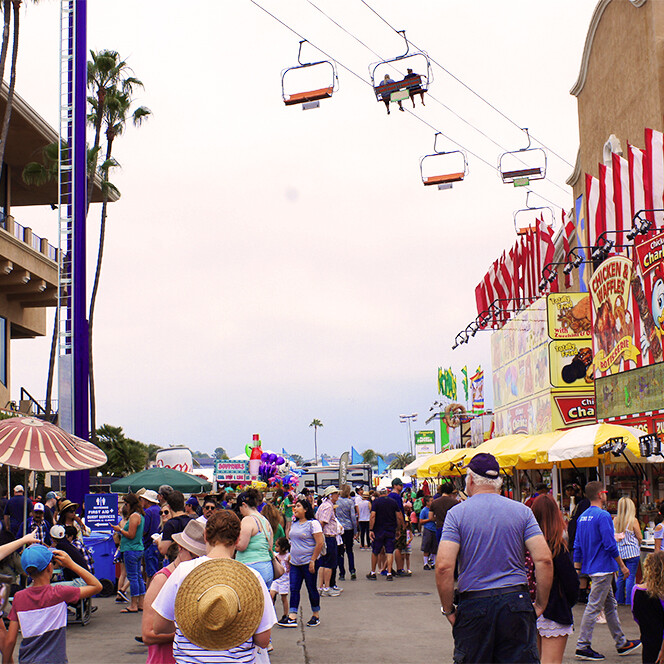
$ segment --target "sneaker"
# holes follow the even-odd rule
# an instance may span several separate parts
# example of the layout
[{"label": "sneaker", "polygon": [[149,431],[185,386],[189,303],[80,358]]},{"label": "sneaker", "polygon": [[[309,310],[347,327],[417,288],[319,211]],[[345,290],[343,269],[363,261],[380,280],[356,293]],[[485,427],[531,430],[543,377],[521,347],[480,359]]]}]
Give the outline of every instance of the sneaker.
[{"label": "sneaker", "polygon": [[329,590],[328,588],[319,588],[318,591],[320,596],[323,597],[328,596]]},{"label": "sneaker", "polygon": [[584,648],[576,650],[575,655],[576,659],[586,660],[591,661],[600,661],[605,659],[605,657],[588,646]]},{"label": "sneaker", "polygon": [[396,572],[396,576],[403,577],[409,576],[409,574],[403,569],[401,569]]},{"label": "sneaker", "polygon": [[338,580],[343,580],[345,581],[346,579],[345,574],[340,574],[338,578],[340,579]]},{"label": "sneaker", "polygon": [[383,576],[386,576],[388,574],[387,570],[383,570],[379,573]]},{"label": "sneaker", "polygon": [[335,597],[340,596],[341,592],[340,591],[335,589],[336,588],[328,588],[326,592],[326,596],[329,597]]},{"label": "sneaker", "polygon": [[355,572],[351,572],[350,577],[351,580],[356,580],[356,574]]},{"label": "sneaker", "polygon": [[297,620],[286,615],[276,622],[280,627],[289,628],[293,628],[297,627]]},{"label": "sneaker", "polygon": [[318,626],[320,624],[320,620],[319,617],[313,616],[312,616],[309,621],[306,622],[307,626],[312,627]]},{"label": "sneaker", "polygon": [[622,648],[618,648],[617,651],[620,656],[624,656],[632,653],[641,646],[641,640],[631,640],[626,643]]},{"label": "sneaker", "polygon": [[377,576],[376,576],[375,572],[371,572],[366,574],[366,578],[369,580],[377,580]]},{"label": "sneaker", "polygon": [[333,585],[330,589],[338,592],[339,594],[343,592],[343,588],[341,588],[336,585],[334,587]]},{"label": "sneaker", "polygon": [[423,570],[431,570],[433,569],[432,565],[431,567],[428,563],[423,566]]},{"label": "sneaker", "polygon": [[599,624],[607,624],[607,621],[605,615],[603,611],[601,611],[598,615],[596,619],[596,623]]},{"label": "sneaker", "polygon": [[393,581],[394,578],[392,574],[387,574],[386,577],[386,581]]}]

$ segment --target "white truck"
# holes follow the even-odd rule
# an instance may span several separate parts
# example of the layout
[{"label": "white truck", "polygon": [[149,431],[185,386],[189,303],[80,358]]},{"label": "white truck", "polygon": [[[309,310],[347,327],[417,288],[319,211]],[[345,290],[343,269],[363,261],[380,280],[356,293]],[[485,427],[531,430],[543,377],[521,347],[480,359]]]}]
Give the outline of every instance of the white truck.
[{"label": "white truck", "polygon": [[[299,490],[306,488],[320,494],[327,486],[339,486],[339,466],[322,466],[309,466],[305,468],[305,472],[301,475],[299,485]],[[347,466],[347,478],[346,482],[354,489],[361,487],[365,489],[373,488],[372,469],[370,464],[357,464]]]}]

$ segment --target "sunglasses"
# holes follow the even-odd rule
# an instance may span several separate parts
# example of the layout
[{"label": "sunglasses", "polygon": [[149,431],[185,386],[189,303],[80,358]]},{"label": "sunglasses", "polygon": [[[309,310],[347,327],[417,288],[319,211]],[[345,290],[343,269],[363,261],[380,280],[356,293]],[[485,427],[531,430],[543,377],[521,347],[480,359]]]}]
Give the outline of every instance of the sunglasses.
[{"label": "sunglasses", "polygon": [[207,505],[202,508],[205,510],[214,510],[215,508],[215,506],[213,505]]},{"label": "sunglasses", "polygon": [[170,511],[168,510],[164,510],[160,511],[161,516],[162,515],[165,515],[170,514]]}]

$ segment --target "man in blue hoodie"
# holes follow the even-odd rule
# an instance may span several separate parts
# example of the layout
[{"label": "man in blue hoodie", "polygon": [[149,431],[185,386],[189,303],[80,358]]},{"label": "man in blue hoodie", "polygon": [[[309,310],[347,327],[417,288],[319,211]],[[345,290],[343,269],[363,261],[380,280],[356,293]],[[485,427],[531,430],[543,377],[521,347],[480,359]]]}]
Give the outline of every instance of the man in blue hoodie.
[{"label": "man in blue hoodie", "polygon": [[582,620],[577,644],[576,659],[595,661],[605,660],[605,657],[591,648],[592,637],[596,620],[602,609],[619,655],[627,655],[640,647],[640,640],[627,640],[622,630],[617,612],[617,605],[612,588],[613,575],[618,570],[626,579],[629,575],[629,571],[619,555],[614,535],[614,526],[610,515],[605,509],[607,493],[601,482],[594,481],[588,483],[585,488],[586,497],[590,502],[590,507],[578,518],[576,534],[574,542],[574,564],[576,569],[591,577],[592,585]]}]

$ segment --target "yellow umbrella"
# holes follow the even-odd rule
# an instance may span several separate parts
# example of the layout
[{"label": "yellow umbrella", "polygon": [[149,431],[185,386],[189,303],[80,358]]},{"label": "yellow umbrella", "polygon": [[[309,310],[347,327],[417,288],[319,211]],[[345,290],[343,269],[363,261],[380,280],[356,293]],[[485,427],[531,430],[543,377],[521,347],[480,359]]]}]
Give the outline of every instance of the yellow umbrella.
[{"label": "yellow umbrella", "polygon": [[427,478],[436,477],[445,474],[453,474],[453,470],[450,464],[457,463],[460,459],[464,457],[469,450],[466,448],[454,448],[432,456],[418,468],[416,476],[419,478]]},{"label": "yellow umbrella", "polygon": [[482,452],[494,454],[501,468],[510,468],[515,464],[511,462],[510,452],[513,457],[515,451],[519,449],[525,444],[529,437],[523,434],[512,434],[491,439],[471,451],[471,454],[465,457],[464,464],[477,454]]}]

